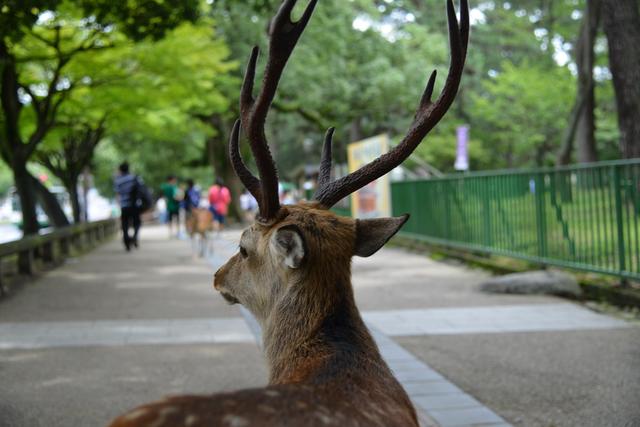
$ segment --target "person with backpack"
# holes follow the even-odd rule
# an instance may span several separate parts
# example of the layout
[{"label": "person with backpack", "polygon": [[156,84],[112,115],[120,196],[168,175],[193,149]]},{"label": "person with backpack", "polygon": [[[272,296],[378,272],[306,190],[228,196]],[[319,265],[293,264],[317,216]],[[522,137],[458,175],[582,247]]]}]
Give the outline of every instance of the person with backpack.
[{"label": "person with backpack", "polygon": [[228,207],[231,201],[231,197],[229,189],[224,184],[221,178],[217,178],[215,183],[209,190],[208,197],[211,211],[214,217],[219,233],[224,228],[225,218],[228,212]]},{"label": "person with backpack", "polygon": [[201,195],[199,189],[195,185],[193,179],[186,179],[186,188],[184,192],[184,196],[181,205],[185,212],[185,229],[190,232],[188,225],[189,221],[193,214],[194,210],[199,207],[200,199]]},{"label": "person with backpack", "polygon": [[184,197],[182,205],[187,215],[190,215],[193,210],[199,207],[200,199],[201,195],[199,189],[195,185],[193,179],[186,179],[186,188],[184,192]]},{"label": "person with backpack", "polygon": [[[119,171],[114,181],[114,187],[121,210],[121,224],[123,235],[123,243],[128,252],[132,246],[139,248],[138,236],[141,224],[140,214],[149,208],[151,204],[151,198],[142,180],[139,176],[131,174],[129,170],[129,163],[123,162],[119,167]],[[133,236],[129,236],[129,228],[133,226]]]}]

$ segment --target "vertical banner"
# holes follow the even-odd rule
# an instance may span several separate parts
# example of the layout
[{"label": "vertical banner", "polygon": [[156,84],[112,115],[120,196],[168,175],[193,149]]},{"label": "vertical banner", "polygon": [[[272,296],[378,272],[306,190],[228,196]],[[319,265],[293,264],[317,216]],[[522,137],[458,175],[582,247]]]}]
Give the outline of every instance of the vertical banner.
[{"label": "vertical banner", "polygon": [[454,166],[455,170],[463,171],[467,171],[469,168],[468,153],[469,131],[469,126],[464,125],[458,127],[456,132],[457,136],[457,141],[456,160]]},{"label": "vertical banner", "polygon": [[[391,212],[390,205],[390,187],[388,173],[382,177],[377,179],[351,195],[351,213],[354,218],[369,218],[385,216],[390,216]],[[348,145],[348,165],[350,173],[356,170],[380,156],[388,151],[389,147],[389,140],[388,135],[384,134],[356,142]]]}]

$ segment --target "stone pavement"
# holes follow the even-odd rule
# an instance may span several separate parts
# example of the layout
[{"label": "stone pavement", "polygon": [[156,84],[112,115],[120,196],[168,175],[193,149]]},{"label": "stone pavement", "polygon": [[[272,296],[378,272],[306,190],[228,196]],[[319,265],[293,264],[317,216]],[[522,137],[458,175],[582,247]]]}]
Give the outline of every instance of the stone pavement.
[{"label": "stone pavement", "polygon": [[[193,259],[188,242],[168,239],[165,228],[145,227],[140,250],[127,255],[115,241],[36,280],[11,298],[0,303],[0,413],[0,426],[100,426],[125,409],[167,394],[211,392],[266,384],[266,373],[255,337],[257,330],[245,311],[228,305],[211,289],[212,272],[236,250],[239,231],[229,231],[215,238],[213,255],[207,260]],[[358,304],[383,354],[419,409],[423,425],[531,425],[535,426],[610,425],[640,425],[640,410],[636,402],[640,392],[640,327],[608,316],[604,316],[565,300],[541,296],[483,295],[474,289],[487,273],[431,260],[396,249],[384,249],[373,257],[354,260],[354,283]]]}]

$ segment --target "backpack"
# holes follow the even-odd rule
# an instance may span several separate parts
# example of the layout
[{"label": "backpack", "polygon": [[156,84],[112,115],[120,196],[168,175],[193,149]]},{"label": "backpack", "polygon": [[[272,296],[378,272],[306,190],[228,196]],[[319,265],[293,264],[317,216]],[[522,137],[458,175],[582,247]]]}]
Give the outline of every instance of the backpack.
[{"label": "backpack", "polygon": [[200,193],[194,188],[190,189],[185,192],[185,201],[188,206],[197,208],[199,206],[200,198]]},{"label": "backpack", "polygon": [[140,213],[144,212],[150,209],[153,203],[153,200],[150,192],[139,177],[140,176],[136,176],[134,185],[131,194],[133,202],[133,206],[137,208]]}]

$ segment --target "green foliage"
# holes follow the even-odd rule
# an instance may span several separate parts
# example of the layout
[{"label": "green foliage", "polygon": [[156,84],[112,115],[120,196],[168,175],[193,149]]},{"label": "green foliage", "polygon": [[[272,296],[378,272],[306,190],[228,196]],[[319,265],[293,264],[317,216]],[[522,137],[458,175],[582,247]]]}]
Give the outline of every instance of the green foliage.
[{"label": "green foliage", "polygon": [[184,21],[195,22],[199,16],[200,8],[198,0],[132,0],[122,1],[100,0],[3,0],[0,4],[0,37],[9,37],[15,40],[19,39],[42,18],[43,11],[55,14],[69,6],[82,9],[82,16],[89,18],[86,23],[95,28],[100,27],[103,32],[108,32],[110,27],[116,26],[125,34],[135,40],[139,40],[149,37],[156,39],[162,38],[167,30],[174,28]]},{"label": "green foliage", "polygon": [[[56,126],[49,132],[39,150],[41,154],[60,150],[66,135],[80,124],[94,126],[102,120],[112,143],[112,153],[117,152],[116,159],[107,163],[112,166],[127,158],[152,185],[160,184],[165,175],[202,158],[204,138],[212,131],[194,116],[226,110],[229,104],[221,89],[234,83],[227,75],[237,65],[227,61],[228,49],[215,35],[210,21],[203,21],[196,25],[185,23],[165,34],[165,38],[158,40],[149,39],[135,43],[129,41],[120,33],[112,32],[102,42],[110,48],[89,50],[76,55],[64,69],[64,80],[75,85],[61,105],[56,120]],[[36,35],[27,35],[15,48],[18,55],[49,55],[48,46],[41,40],[52,36],[50,27],[36,28]],[[51,65],[46,62],[32,61],[21,66],[21,74],[28,85],[35,87],[46,84],[47,71]],[[60,31],[64,40],[78,38],[82,30],[68,17]],[[35,114],[29,108],[23,112],[22,129],[24,136],[29,135],[35,128]],[[111,175],[101,171],[97,180],[105,179],[110,182],[97,182],[102,189],[110,188]],[[99,157],[94,164],[105,159]]]},{"label": "green foliage", "polygon": [[[448,47],[444,3],[436,0],[423,2],[385,0],[373,4],[368,1],[328,1],[318,4],[315,14],[285,70],[269,121],[268,136],[283,174],[299,169],[301,157],[316,165],[325,127],[337,126],[334,155],[338,161],[345,161],[346,146],[356,126],[362,138],[386,131],[398,141],[408,127],[429,72],[434,68],[440,71],[436,92],[442,87],[448,66]],[[565,127],[573,100],[575,78],[554,60],[554,55],[572,53],[569,41],[576,37],[580,22],[581,1],[566,0],[555,2],[522,1],[517,4],[485,1],[475,5],[484,18],[474,23],[464,79],[454,107],[415,153],[441,170],[451,170],[455,155],[455,127],[462,124],[471,125],[470,159],[472,168],[513,167],[552,163]],[[229,2],[214,2],[214,15],[222,21],[222,34],[231,46],[233,57],[244,63],[250,44],[266,42],[266,19],[274,10],[264,10],[265,2],[233,6]],[[603,110],[602,123],[611,123],[611,111]],[[505,154],[497,160],[494,155],[496,148]],[[301,2],[294,12],[299,14],[305,2]],[[311,149],[304,143],[305,139],[312,141]],[[496,104],[492,100],[507,96]],[[222,8],[216,13],[216,3]]]},{"label": "green foliage", "polygon": [[60,0],[3,0],[0,4],[0,38],[8,37],[15,40],[21,37],[25,28],[29,28],[36,22],[43,11],[54,9],[60,2]]},{"label": "green foliage", "polygon": [[78,2],[88,16],[95,16],[95,20],[105,26],[117,24],[122,32],[134,40],[139,40],[150,37],[156,40],[162,38],[167,30],[174,28],[184,22],[195,22],[199,15],[199,0],[129,0],[125,1],[99,0],[79,0]]},{"label": "green foliage", "polygon": [[477,115],[479,132],[488,145],[486,149],[501,153],[493,159],[493,168],[524,166],[541,166],[553,164],[569,115],[575,92],[575,83],[568,70],[560,68],[546,70],[537,65],[530,65],[525,63],[521,66],[516,66],[510,63],[504,63],[502,67],[503,71],[495,78],[485,82],[486,94],[473,97],[473,108]]},{"label": "green foliage", "polygon": [[615,160],[620,158],[620,150],[619,148],[620,134],[617,117],[614,91],[612,82],[608,80],[596,86],[596,98],[598,101],[596,107],[596,140],[598,153],[601,160]]},{"label": "green foliage", "polygon": [[11,169],[6,165],[0,161],[0,199],[5,196],[9,189],[13,184],[13,177]]},{"label": "green foliage", "polygon": [[203,155],[205,138],[213,131],[196,116],[224,111],[229,108],[229,102],[222,91],[230,82],[228,73],[237,66],[227,61],[228,49],[220,40],[213,38],[214,34],[209,26],[203,24],[198,26],[184,24],[171,32],[162,40],[157,42],[147,41],[136,45],[132,54],[136,64],[136,71],[128,80],[129,85],[125,86],[119,98],[119,107],[109,119],[113,144],[120,149],[122,160],[126,159],[132,164],[151,186],[157,186],[169,172],[175,174],[181,169],[194,163],[199,164]]},{"label": "green foliage", "polygon": [[[255,85],[259,88],[265,62],[268,21],[278,7],[280,0],[214,1],[148,0],[5,1],[0,9],[0,30],[16,60],[21,84],[38,96],[44,96],[60,51],[71,54],[61,71],[60,90],[52,100],[62,99],[54,125],[39,148],[41,154],[60,150],[65,136],[73,129],[105,120],[105,136],[90,164],[99,188],[109,195],[116,166],[126,159],[153,189],[170,173],[209,183],[213,177],[211,162],[219,174],[224,176],[229,126],[238,115],[238,97],[241,80],[251,47],[256,44],[262,48]],[[430,71],[437,69],[436,95],[443,86],[448,68],[449,51],[444,0],[324,0],[318,3],[315,14],[285,69],[267,124],[267,135],[284,179],[305,164],[317,165],[324,132],[329,125],[337,128],[333,155],[338,163],[346,160],[346,145],[352,140],[387,132],[397,144],[407,130]],[[483,0],[472,4],[475,15],[466,67],[459,95],[451,109],[414,154],[442,171],[451,171],[455,158],[455,127],[466,123],[471,128],[470,161],[472,170],[553,164],[573,104],[576,81],[570,70],[573,40],[577,37],[584,0],[498,2]],[[598,48],[597,133],[598,148],[603,159],[618,158],[618,135],[613,91],[606,69],[606,49]],[[25,141],[38,127],[33,104],[25,101],[20,117],[20,132]],[[307,2],[299,1],[293,13],[299,17]]]}]

